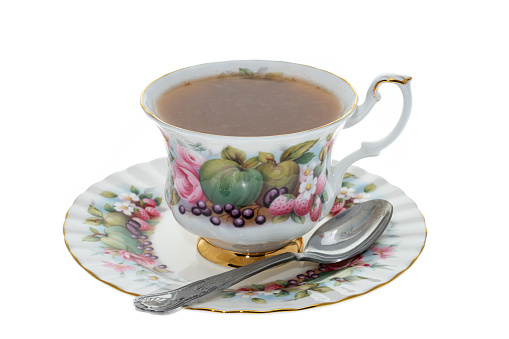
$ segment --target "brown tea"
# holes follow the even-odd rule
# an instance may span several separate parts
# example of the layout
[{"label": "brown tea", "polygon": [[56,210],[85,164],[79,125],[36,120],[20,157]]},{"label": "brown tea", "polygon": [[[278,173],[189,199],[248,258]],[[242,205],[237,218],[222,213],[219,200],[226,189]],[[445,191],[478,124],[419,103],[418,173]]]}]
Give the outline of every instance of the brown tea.
[{"label": "brown tea", "polygon": [[203,79],[174,88],[163,94],[156,103],[156,112],[160,119],[174,126],[194,131],[217,135],[240,136],[262,136],[286,134],[313,129],[327,124],[339,118],[342,112],[341,105],[337,97],[327,91],[316,86],[299,80],[281,79],[249,78],[237,76]]}]

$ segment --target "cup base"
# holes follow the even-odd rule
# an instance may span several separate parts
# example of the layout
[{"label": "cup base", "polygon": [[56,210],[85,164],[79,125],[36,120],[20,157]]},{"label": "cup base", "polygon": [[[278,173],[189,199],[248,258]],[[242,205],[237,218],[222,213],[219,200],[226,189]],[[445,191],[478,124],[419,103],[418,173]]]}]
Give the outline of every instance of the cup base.
[{"label": "cup base", "polygon": [[197,243],[197,250],[204,258],[212,262],[223,266],[236,268],[244,266],[264,259],[281,253],[290,252],[300,253],[303,249],[303,241],[302,237],[293,240],[283,247],[275,250],[265,252],[253,253],[242,253],[223,249],[212,244],[200,236]]}]

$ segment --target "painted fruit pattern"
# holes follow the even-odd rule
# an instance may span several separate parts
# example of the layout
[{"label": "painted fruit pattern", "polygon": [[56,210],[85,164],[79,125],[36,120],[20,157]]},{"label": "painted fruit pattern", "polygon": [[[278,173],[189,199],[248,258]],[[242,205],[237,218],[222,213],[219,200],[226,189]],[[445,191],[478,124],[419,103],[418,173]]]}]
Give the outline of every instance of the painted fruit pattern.
[{"label": "painted fruit pattern", "polygon": [[219,154],[214,154],[202,145],[178,140],[172,140],[166,135],[171,167],[170,176],[170,188],[167,200],[181,214],[189,213],[197,217],[208,218],[211,226],[225,225],[240,228],[247,226],[263,225],[268,221],[275,224],[287,221],[303,224],[308,219],[314,222],[321,218],[322,204],[329,199],[325,188],[327,180],[326,164],[334,141],[333,133],[322,139],[311,140],[284,148],[277,154],[260,151],[249,156],[242,150],[226,145]]}]

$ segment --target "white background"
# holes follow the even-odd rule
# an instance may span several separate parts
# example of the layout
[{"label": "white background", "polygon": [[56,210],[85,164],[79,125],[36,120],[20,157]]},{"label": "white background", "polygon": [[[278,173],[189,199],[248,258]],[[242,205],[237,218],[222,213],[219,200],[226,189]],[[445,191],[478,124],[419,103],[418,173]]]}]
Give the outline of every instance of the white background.
[{"label": "white background", "polygon": [[[230,1],[47,1],[1,1],[0,19],[1,174],[2,282],[3,333],[15,329],[18,337],[43,335],[67,335],[76,338],[106,338],[175,337],[191,334],[208,338],[310,337],[323,336],[339,337],[424,338],[431,335],[467,338],[500,337],[507,333],[507,243],[509,224],[507,220],[508,169],[507,161],[508,121],[507,13],[499,1]],[[62,230],[65,214],[77,196],[109,174],[165,155],[164,143],[155,125],[146,117],[139,105],[140,92],[155,78],[179,68],[207,62],[233,59],[271,59],[301,63],[327,70],[347,79],[358,91],[361,103],[372,78],[381,73],[392,72],[413,76],[414,107],[410,121],[399,139],[378,157],[359,161],[356,165],[382,177],[403,190],[416,203],[426,219],[428,234],[425,250],[413,266],[395,281],[366,295],[338,304],[301,311],[264,314],[224,314],[185,310],[170,316],[159,317],[134,311],[132,297],[99,282],[77,265],[65,246]],[[342,146],[334,150],[336,158],[357,147],[360,141],[384,136],[400,113],[401,97],[397,86],[381,86],[382,100],[364,122],[342,134]]]}]

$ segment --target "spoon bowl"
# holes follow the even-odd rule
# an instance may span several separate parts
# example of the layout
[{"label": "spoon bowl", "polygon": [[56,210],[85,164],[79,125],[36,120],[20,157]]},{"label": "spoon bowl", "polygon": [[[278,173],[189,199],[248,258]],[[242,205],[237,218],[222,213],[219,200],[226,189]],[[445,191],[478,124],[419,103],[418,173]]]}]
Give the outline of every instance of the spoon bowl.
[{"label": "spoon bowl", "polygon": [[299,253],[287,252],[229,271],[194,282],[174,290],[137,297],[133,300],[137,310],[149,312],[155,314],[166,314],[173,313],[185,307],[207,299],[217,294],[231,286],[251,276],[274,266],[294,260],[301,261],[309,261],[321,263],[336,263],[354,257],[368,249],[380,236],[384,231],[392,218],[393,206],[387,201],[379,199],[365,202],[354,206],[327,221],[312,234],[303,252]]}]

